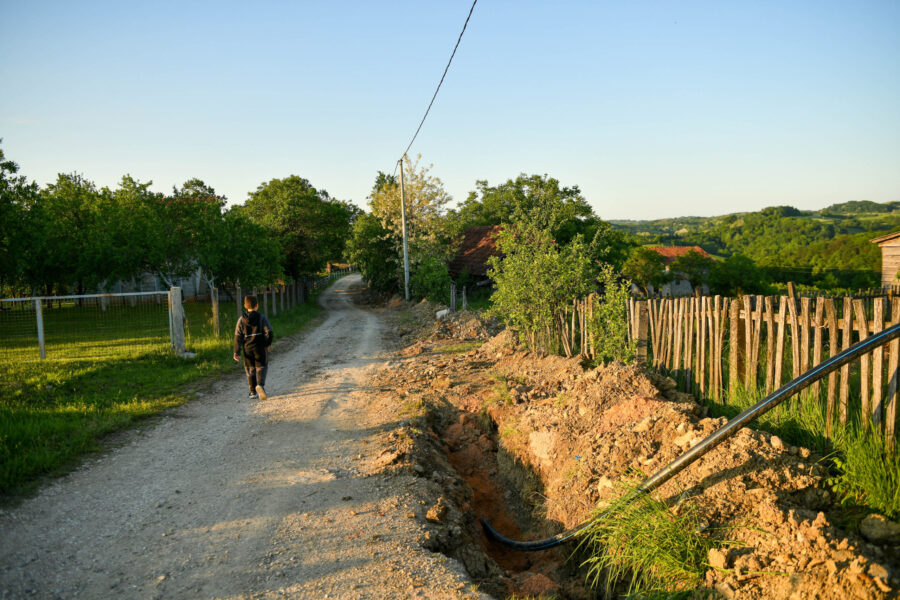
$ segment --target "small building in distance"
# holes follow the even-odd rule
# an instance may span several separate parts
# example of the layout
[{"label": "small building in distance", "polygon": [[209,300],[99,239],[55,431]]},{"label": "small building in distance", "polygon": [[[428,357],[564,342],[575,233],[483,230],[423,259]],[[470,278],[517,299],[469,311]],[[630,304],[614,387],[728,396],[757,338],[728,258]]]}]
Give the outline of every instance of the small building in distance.
[{"label": "small building in distance", "polygon": [[488,259],[492,256],[499,256],[501,253],[497,245],[496,236],[501,230],[501,225],[477,226],[468,228],[463,232],[462,239],[456,254],[447,266],[451,276],[455,280],[466,273],[473,282],[487,279]]},{"label": "small building in distance", "polygon": [[872,239],[871,242],[876,244],[880,247],[882,256],[882,274],[881,279],[882,287],[890,287],[897,284],[897,276],[900,269],[900,231],[899,231]]},{"label": "small building in distance", "polygon": [[[706,258],[713,258],[705,250],[698,246],[662,246],[650,247],[650,250],[657,252],[662,258],[667,271],[678,257],[683,256],[692,251],[697,253]],[[680,278],[676,275],[675,279],[671,282],[664,284],[658,292],[665,296],[684,296],[692,294],[694,290],[691,285],[686,279]],[[702,293],[708,293],[708,289],[706,285],[702,285]]]}]

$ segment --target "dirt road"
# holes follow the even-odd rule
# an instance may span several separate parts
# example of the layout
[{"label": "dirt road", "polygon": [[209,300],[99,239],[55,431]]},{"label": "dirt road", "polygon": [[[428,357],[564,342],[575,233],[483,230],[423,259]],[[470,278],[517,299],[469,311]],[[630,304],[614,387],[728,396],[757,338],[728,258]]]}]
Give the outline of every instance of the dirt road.
[{"label": "dirt road", "polygon": [[405,478],[370,475],[363,465],[376,448],[371,439],[391,426],[393,415],[369,415],[365,408],[367,376],[385,361],[385,328],[376,314],[354,306],[349,297],[360,284],[358,275],[342,279],[319,298],[327,310],[320,324],[297,340],[282,340],[273,348],[268,383],[269,401],[248,400],[242,372],[217,381],[199,399],[172,411],[148,428],[125,434],[126,442],[50,485],[17,508],[0,511],[0,597],[79,598],[437,598],[480,597],[458,562],[425,550],[417,542],[423,525],[407,515],[415,499]]}]

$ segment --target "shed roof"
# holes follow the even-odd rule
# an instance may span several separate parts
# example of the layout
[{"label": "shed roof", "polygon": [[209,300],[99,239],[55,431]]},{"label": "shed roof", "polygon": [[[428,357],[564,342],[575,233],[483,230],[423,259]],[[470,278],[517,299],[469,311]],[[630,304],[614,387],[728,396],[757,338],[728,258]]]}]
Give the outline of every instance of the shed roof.
[{"label": "shed roof", "polygon": [[880,246],[887,242],[891,241],[897,238],[900,238],[900,231],[898,231],[871,239],[870,241]]},{"label": "shed roof", "polygon": [[456,255],[450,262],[448,267],[451,274],[459,275],[465,272],[471,275],[485,277],[488,269],[487,263],[488,257],[501,255],[500,251],[496,244],[495,236],[501,229],[500,225],[492,226],[479,226],[468,228],[464,233]]},{"label": "shed roof", "polygon": [[651,247],[649,248],[662,256],[664,264],[667,266],[673,263],[676,258],[683,256],[692,251],[697,253],[704,257],[711,258],[711,257],[702,247],[696,246],[663,246]]}]

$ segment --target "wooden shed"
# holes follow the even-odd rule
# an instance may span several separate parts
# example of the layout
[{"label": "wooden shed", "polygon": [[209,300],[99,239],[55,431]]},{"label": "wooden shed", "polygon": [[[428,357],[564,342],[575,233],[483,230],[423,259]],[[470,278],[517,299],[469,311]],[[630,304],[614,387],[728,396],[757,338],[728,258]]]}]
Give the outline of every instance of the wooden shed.
[{"label": "wooden shed", "polygon": [[897,275],[900,270],[900,231],[872,239],[871,242],[876,244],[880,247],[882,255],[882,287],[889,287],[897,284]]},{"label": "wooden shed", "polygon": [[464,232],[456,255],[449,263],[449,272],[454,279],[464,273],[477,279],[484,279],[487,275],[488,267],[487,262],[489,257],[501,254],[496,242],[496,235],[502,230],[500,225],[480,226],[471,227]]}]

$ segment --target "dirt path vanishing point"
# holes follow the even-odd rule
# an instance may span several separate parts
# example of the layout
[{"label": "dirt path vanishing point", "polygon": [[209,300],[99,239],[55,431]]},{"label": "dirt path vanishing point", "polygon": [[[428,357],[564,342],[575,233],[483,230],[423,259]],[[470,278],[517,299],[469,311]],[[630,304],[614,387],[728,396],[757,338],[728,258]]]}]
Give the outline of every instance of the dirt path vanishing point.
[{"label": "dirt path vanishing point", "polygon": [[87,462],[78,470],[54,482],[17,508],[0,511],[0,598],[438,598],[483,597],[471,584],[459,562],[425,550],[417,542],[422,525],[405,515],[414,501],[402,479],[365,473],[369,439],[395,420],[392,415],[369,415],[365,408],[367,376],[385,361],[385,330],[377,314],[354,306],[349,297],[361,286],[358,274],[340,280],[319,298],[327,312],[319,325],[296,341],[274,345],[267,384],[268,402],[248,401],[242,372],[222,378],[196,400],[167,413],[154,425],[125,434],[126,444]]}]

